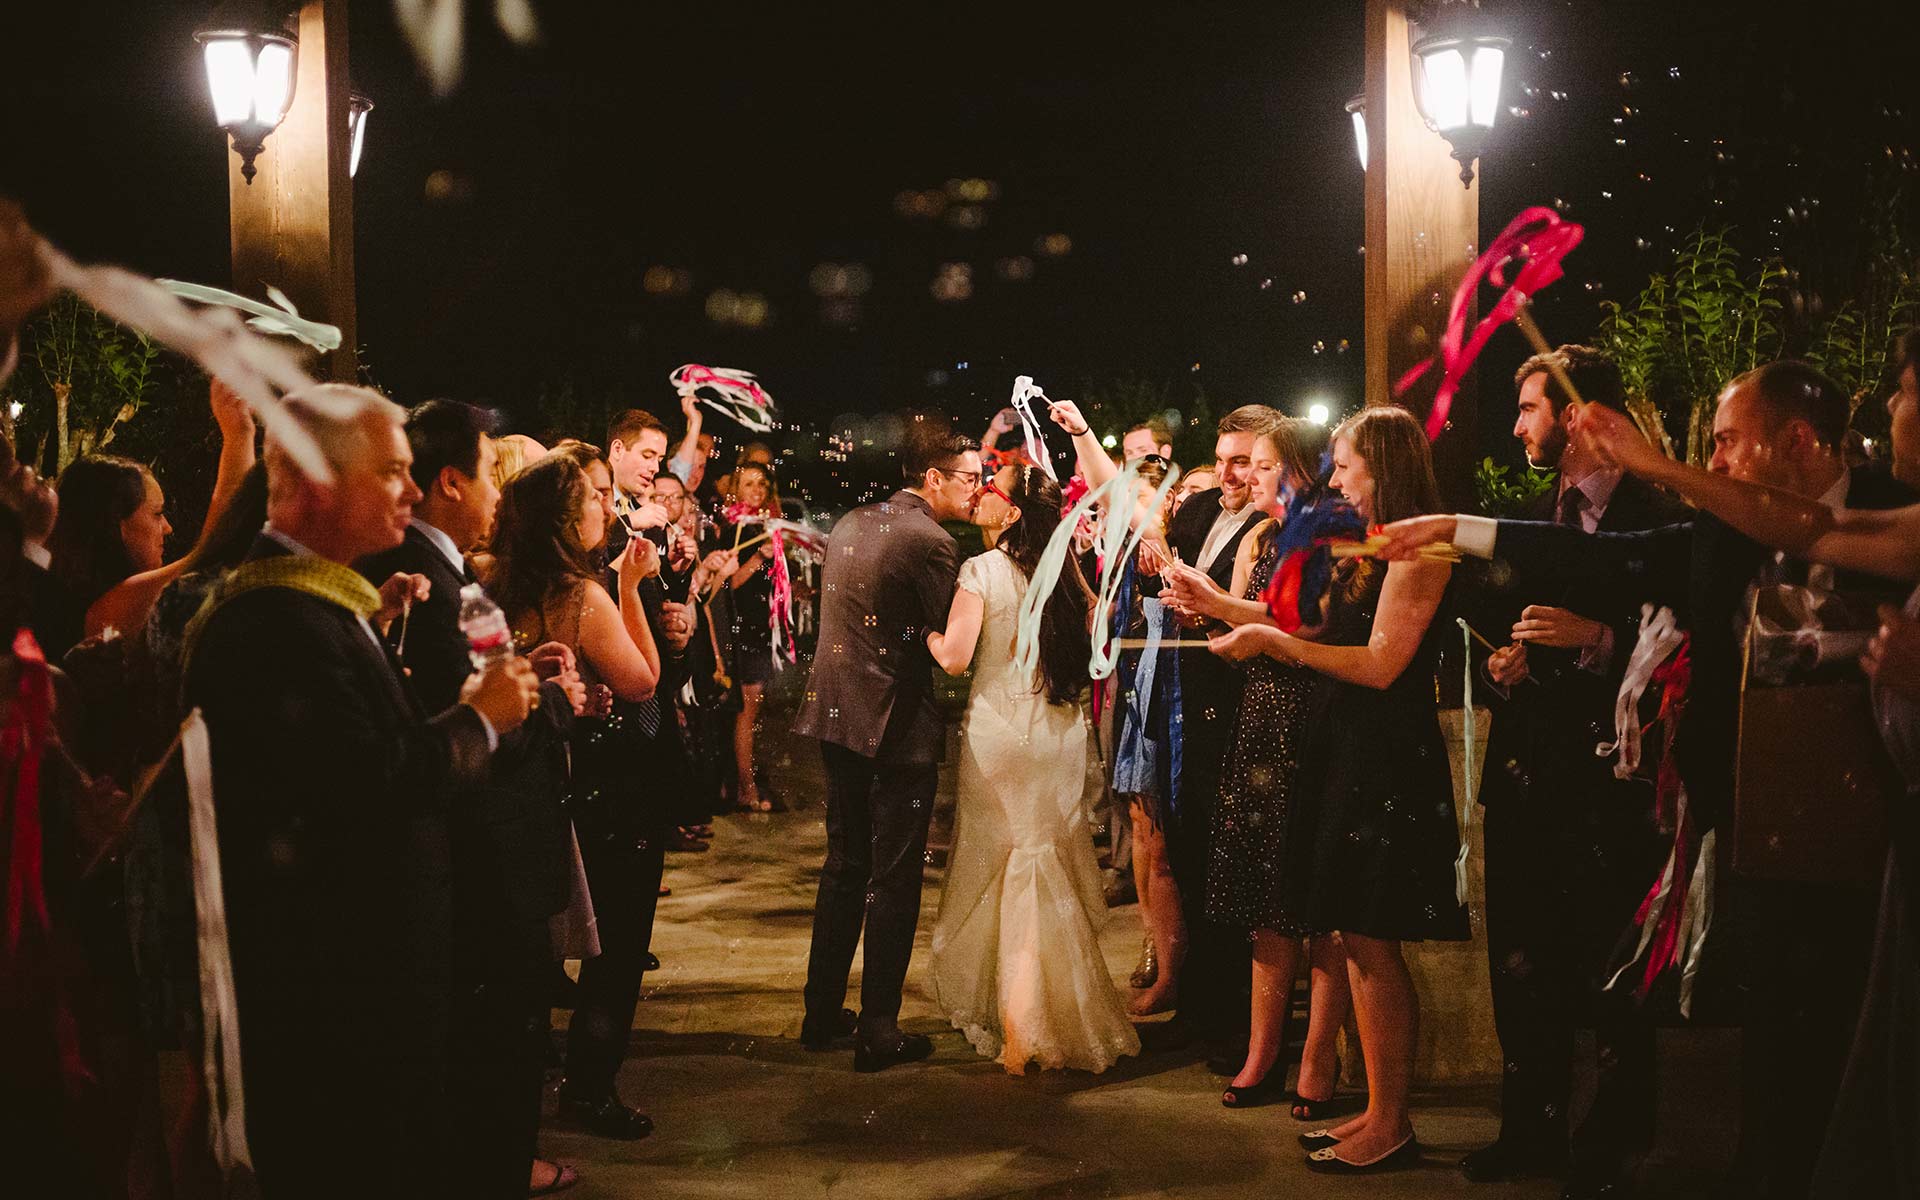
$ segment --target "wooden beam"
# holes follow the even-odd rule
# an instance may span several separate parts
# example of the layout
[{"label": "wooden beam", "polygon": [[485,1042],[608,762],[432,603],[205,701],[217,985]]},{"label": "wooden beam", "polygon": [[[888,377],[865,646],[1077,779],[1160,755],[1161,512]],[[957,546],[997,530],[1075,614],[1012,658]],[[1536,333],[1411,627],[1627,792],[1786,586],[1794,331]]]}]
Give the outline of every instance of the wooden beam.
[{"label": "wooden beam", "polygon": [[[1392,402],[1391,387],[1403,374],[1433,353],[1445,325],[1455,288],[1479,249],[1477,181],[1463,188],[1447,141],[1424,124],[1414,98],[1410,46],[1413,39],[1405,0],[1368,0],[1366,18],[1365,109],[1370,155],[1365,184],[1365,344],[1366,396],[1369,404]],[[1477,389],[1471,373],[1451,406],[1450,427],[1435,443],[1435,468],[1449,502],[1460,507],[1472,501],[1472,467],[1477,458]],[[1434,372],[1402,401],[1418,415],[1425,417],[1439,376]]]},{"label": "wooden beam", "polygon": [[282,125],[269,136],[256,160],[257,175],[250,185],[242,176],[239,156],[229,153],[233,291],[264,300],[268,284],[282,290],[306,317],[337,325],[342,331],[342,348],[325,356],[324,376],[350,382],[357,377],[352,195],[349,174],[347,0],[307,0],[297,14],[298,50],[294,101]]}]

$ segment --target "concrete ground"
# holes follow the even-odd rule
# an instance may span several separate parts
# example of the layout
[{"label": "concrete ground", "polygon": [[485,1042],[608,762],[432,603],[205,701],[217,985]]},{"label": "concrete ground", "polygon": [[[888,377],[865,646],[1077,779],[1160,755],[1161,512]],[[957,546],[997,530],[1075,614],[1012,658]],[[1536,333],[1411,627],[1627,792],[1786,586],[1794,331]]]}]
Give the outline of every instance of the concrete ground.
[{"label": "concrete ground", "polygon": [[[1486,1200],[1557,1195],[1553,1183],[1470,1186],[1453,1166],[1459,1155],[1496,1134],[1496,1089],[1491,1082],[1422,1089],[1415,1120],[1428,1157],[1422,1169],[1365,1179],[1330,1179],[1307,1172],[1293,1138],[1301,1129],[1283,1105],[1236,1113],[1219,1105],[1220,1081],[1187,1049],[1149,1051],[1098,1077],[1072,1071],[1013,1077],[979,1056],[937,1015],[923,982],[926,940],[938,902],[940,871],[929,870],[918,951],[901,1015],[905,1028],[932,1035],[936,1049],[931,1061],[863,1077],[852,1072],[850,1051],[810,1055],[796,1042],[816,874],[825,843],[820,809],[778,816],[723,818],[712,853],[672,856],[654,944],[664,970],[649,975],[620,1089],[658,1123],[654,1135],[635,1144],[602,1141],[548,1124],[542,1149],[583,1171],[576,1197],[901,1197],[1234,1196],[1301,1193],[1322,1197],[1469,1195]],[[1102,940],[1118,987],[1138,954],[1138,914],[1130,907],[1113,910]]]}]

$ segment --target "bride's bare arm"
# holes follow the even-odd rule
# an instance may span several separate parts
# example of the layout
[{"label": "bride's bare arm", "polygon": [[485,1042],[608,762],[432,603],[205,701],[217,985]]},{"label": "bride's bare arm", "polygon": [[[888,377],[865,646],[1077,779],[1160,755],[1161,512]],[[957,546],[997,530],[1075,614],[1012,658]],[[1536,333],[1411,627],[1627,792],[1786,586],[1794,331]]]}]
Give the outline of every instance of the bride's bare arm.
[{"label": "bride's bare arm", "polygon": [[944,632],[930,632],[926,642],[938,665],[949,675],[956,676],[963,674],[971,663],[981,630],[984,608],[982,597],[962,587],[955,590]]}]

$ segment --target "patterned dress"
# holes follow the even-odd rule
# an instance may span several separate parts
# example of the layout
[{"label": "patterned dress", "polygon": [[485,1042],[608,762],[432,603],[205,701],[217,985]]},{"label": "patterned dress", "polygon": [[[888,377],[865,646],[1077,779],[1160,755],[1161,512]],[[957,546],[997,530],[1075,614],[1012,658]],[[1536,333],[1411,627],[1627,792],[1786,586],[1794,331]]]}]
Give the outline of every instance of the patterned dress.
[{"label": "patterned dress", "polygon": [[[1303,895],[1301,848],[1311,845],[1310,805],[1302,805],[1296,782],[1302,741],[1317,677],[1309,670],[1261,655],[1248,663],[1245,690],[1237,712],[1222,775],[1220,797],[1213,814],[1210,865],[1206,881],[1206,916],[1210,922],[1232,928],[1265,929],[1292,934],[1307,933],[1292,897]],[[1268,535],[1251,572],[1245,598],[1255,599],[1265,590],[1278,564],[1278,539]]]}]

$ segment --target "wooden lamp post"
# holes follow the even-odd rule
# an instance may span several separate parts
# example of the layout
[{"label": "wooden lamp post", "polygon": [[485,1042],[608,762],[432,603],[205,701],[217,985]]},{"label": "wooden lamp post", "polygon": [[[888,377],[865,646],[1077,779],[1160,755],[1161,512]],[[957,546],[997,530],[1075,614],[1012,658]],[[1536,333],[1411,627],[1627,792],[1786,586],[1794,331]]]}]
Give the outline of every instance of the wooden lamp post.
[{"label": "wooden lamp post", "polygon": [[260,3],[224,7],[198,37],[205,51],[217,119],[234,141],[229,180],[233,291],[264,301],[268,284],[282,290],[305,317],[339,327],[342,346],[327,355],[322,374],[336,381],[353,381],[357,376],[351,180],[353,100],[347,82],[347,0],[307,0],[296,5]]}]

